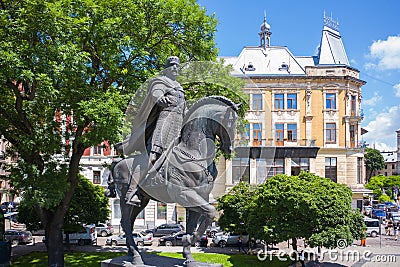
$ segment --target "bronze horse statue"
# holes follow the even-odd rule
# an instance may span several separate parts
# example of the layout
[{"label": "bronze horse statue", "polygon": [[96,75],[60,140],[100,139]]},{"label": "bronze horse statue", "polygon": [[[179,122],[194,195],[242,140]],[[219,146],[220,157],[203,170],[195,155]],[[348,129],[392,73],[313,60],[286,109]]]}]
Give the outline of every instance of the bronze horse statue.
[{"label": "bronze horse statue", "polygon": [[[217,176],[217,170],[214,160],[217,146],[223,153],[231,153],[236,130],[236,126],[238,105],[229,99],[221,96],[211,96],[200,99],[190,107],[184,118],[181,134],[158,159],[154,166],[148,167],[148,155],[144,153],[126,158],[118,162],[111,170],[112,178],[112,183],[121,201],[121,225],[127,237],[128,256],[133,257],[129,265],[134,266],[145,265],[132,236],[132,230],[136,217],[147,205],[151,199],[166,203],[176,203],[186,208],[188,216],[187,218],[186,235],[184,235],[183,255],[186,260],[185,265],[189,267],[200,266],[221,266],[221,265],[201,263],[194,260],[190,249],[206,230],[216,216],[216,210],[209,202],[209,195],[213,187],[214,181]],[[140,206],[127,205],[125,196],[130,183],[137,183],[139,187],[141,198]],[[140,177],[146,177],[140,181]],[[142,172],[147,172],[144,176]]]}]

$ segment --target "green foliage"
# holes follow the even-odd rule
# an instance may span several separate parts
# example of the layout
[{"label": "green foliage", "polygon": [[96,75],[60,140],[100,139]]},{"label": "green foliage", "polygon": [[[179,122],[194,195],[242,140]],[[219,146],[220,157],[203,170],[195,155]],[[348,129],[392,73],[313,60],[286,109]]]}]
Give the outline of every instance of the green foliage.
[{"label": "green foliage", "polygon": [[367,177],[370,178],[371,178],[372,174],[374,171],[383,169],[385,166],[384,158],[383,157],[380,153],[379,150],[370,148],[365,148],[365,153],[364,158],[365,156],[365,161],[367,172]]},{"label": "green foliage", "polygon": [[249,216],[250,207],[252,204],[251,200],[254,192],[251,191],[248,183],[241,182],[230,190],[228,193],[218,198],[218,205],[217,209],[224,212],[219,219],[219,226],[225,231],[229,232],[240,233],[247,232],[247,228]]},{"label": "green foliage", "polygon": [[238,222],[243,222],[244,230],[253,236],[264,240],[269,243],[276,243],[295,238],[306,238],[310,246],[324,246],[330,248],[337,247],[337,240],[344,239],[349,246],[354,240],[363,236],[364,223],[362,214],[351,208],[352,191],[348,186],[335,183],[328,179],[303,171],[299,176],[278,175],[270,178],[263,184],[259,185],[254,192],[250,192],[244,184],[240,184],[232,189],[229,193],[218,199],[219,203],[219,209],[224,211],[221,217],[220,224],[232,231],[236,229]]},{"label": "green foliage", "polygon": [[389,199],[386,201],[392,201],[390,200],[395,199],[398,197],[395,195],[393,195],[395,189],[400,187],[400,177],[399,175],[387,176],[389,177],[383,175],[379,175],[372,177],[366,185],[365,188],[373,190],[374,198],[380,200],[381,196],[385,196],[384,199]]},{"label": "green foliage", "polygon": [[386,202],[390,202],[391,200],[391,198],[387,195],[380,195],[378,199],[380,203]]},{"label": "green foliage", "polygon": [[[193,0],[131,0],[127,1],[115,0],[104,1],[96,0],[61,0],[57,1],[28,0],[24,1],[2,1],[0,8],[0,104],[0,134],[12,144],[7,155],[20,157],[18,164],[11,167],[10,183],[17,192],[24,193],[24,199],[38,209],[44,227],[51,227],[59,231],[78,182],[79,162],[85,148],[96,146],[106,140],[113,144],[119,141],[124,113],[128,102],[141,83],[161,69],[167,57],[173,55],[179,56],[183,62],[198,60],[215,60],[217,53],[214,41],[216,19],[210,15]],[[62,249],[62,245],[58,244],[48,251],[53,254],[52,260],[62,254],[53,252]],[[53,262],[48,265],[63,265],[63,262]]]},{"label": "green foliage", "polygon": [[[65,231],[72,231],[83,224],[94,224],[99,222],[103,222],[109,218],[110,211],[108,207],[108,199],[104,194],[104,190],[101,186],[92,184],[88,179],[81,175],[79,175],[79,184],[75,190],[71,203],[67,213],[64,218],[64,227]],[[43,228],[37,213],[37,207],[33,206],[31,201],[27,201],[24,197],[19,207],[19,221],[25,223],[29,230],[38,230]]]}]

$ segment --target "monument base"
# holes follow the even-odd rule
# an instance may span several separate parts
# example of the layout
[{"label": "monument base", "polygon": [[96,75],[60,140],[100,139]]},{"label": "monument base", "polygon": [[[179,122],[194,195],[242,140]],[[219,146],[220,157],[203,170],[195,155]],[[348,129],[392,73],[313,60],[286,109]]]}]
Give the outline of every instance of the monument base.
[{"label": "monument base", "polygon": [[198,262],[190,262],[186,265],[185,260],[156,255],[155,254],[141,253],[142,258],[145,265],[134,265],[131,263],[132,257],[128,255],[116,258],[105,260],[101,262],[101,267],[160,267],[172,267],[170,266],[179,267],[223,267],[223,264],[218,264]]}]

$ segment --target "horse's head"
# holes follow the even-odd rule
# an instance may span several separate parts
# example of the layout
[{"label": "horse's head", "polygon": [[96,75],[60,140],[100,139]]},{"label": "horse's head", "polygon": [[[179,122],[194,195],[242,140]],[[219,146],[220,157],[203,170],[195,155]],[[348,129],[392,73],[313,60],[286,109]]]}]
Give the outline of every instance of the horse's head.
[{"label": "horse's head", "polygon": [[220,150],[225,153],[232,153],[233,146],[236,130],[236,123],[238,118],[237,111],[239,106],[229,99],[221,96],[209,96],[199,100],[191,107],[186,115],[184,125],[182,132],[182,141],[193,146],[199,145],[199,140],[207,140],[207,147],[209,148],[214,147],[216,137],[218,137],[220,142]]},{"label": "horse's head", "polygon": [[238,107],[235,103],[233,106],[230,106],[226,107],[225,112],[221,115],[223,116],[220,124],[218,124],[217,133],[221,143],[220,146],[221,151],[225,153],[230,154],[231,153],[233,149],[233,145],[236,132],[236,125],[238,117],[237,112]]}]

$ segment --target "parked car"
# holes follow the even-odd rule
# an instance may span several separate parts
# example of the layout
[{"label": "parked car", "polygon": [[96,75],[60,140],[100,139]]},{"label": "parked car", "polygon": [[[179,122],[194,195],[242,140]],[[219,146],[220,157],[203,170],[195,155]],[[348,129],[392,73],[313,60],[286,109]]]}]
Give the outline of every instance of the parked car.
[{"label": "parked car", "polygon": [[373,209],[371,213],[371,217],[374,218],[379,219],[381,216],[384,220],[386,217],[386,212],[384,210],[378,209]]},{"label": "parked car", "polygon": [[[174,234],[161,237],[160,239],[159,237],[159,246],[179,246],[183,245],[182,239],[185,234],[186,236],[186,233],[184,232],[179,232]],[[208,241],[207,236],[203,235],[204,236],[201,236],[200,240],[195,243],[195,246],[198,247],[207,247],[208,243]]]},{"label": "parked car", "polygon": [[[230,246],[237,245],[237,241],[240,235],[238,234],[222,233],[218,233],[213,237],[212,241],[214,244],[220,247]],[[249,245],[248,243],[250,242],[250,246],[254,246],[255,242],[254,240],[249,240],[249,236],[246,234],[242,234],[243,245]]]},{"label": "parked car", "polygon": [[153,239],[153,235],[150,231],[148,234],[146,231],[142,230],[140,231],[138,230],[133,232],[134,238],[137,234],[137,236],[143,239],[144,245],[152,245],[154,238]]},{"label": "parked car", "polygon": [[392,202],[384,202],[384,204],[388,207],[392,208],[396,208],[398,206],[394,203]]},{"label": "parked car", "polygon": [[[113,246],[122,245],[126,245],[126,236],[125,234],[121,234],[119,235],[115,235],[108,238],[107,237],[106,244],[109,245]],[[144,246],[144,242],[143,238],[138,235],[137,233],[133,233],[134,242],[135,242],[137,246]]]},{"label": "parked car", "polygon": [[397,213],[393,215],[392,218],[393,222],[397,224],[400,222],[400,214],[398,213]]},{"label": "parked car", "polygon": [[184,228],[182,225],[178,224],[163,224],[159,226],[152,229],[147,230],[147,232],[152,232],[154,237],[159,237],[167,235],[169,235],[180,232],[184,230]]},{"label": "parked car", "polygon": [[221,233],[222,231],[222,229],[218,226],[212,226],[206,229],[206,235],[211,238],[212,238],[216,235],[214,234]]},{"label": "parked car", "polygon": [[31,243],[33,240],[32,234],[30,231],[18,230],[6,230],[4,236],[6,241],[12,241],[10,242],[14,245]]},{"label": "parked car", "polygon": [[399,210],[398,206],[397,205],[397,204],[390,202],[385,202],[386,210],[388,212],[398,212]]},{"label": "parked car", "polygon": [[[90,245],[94,245],[97,244],[97,234],[94,223],[91,225],[83,225],[82,230],[78,232],[69,233],[68,236],[69,240],[69,244],[76,244],[80,246],[92,244]],[[63,233],[63,242],[66,243],[66,235],[67,234]],[[45,235],[42,240],[43,243],[47,242],[46,241]]]},{"label": "parked car", "polygon": [[376,237],[380,232],[379,226],[380,224],[378,219],[372,219],[367,217],[363,219],[366,226],[366,233],[367,235],[372,237]]},{"label": "parked car", "polygon": [[99,223],[96,225],[96,229],[97,235],[104,237],[108,236],[113,234],[114,230],[113,226],[109,223]]},{"label": "parked car", "polygon": [[376,209],[386,211],[387,208],[385,204],[379,203],[381,204],[377,204],[373,206],[373,209]]}]

